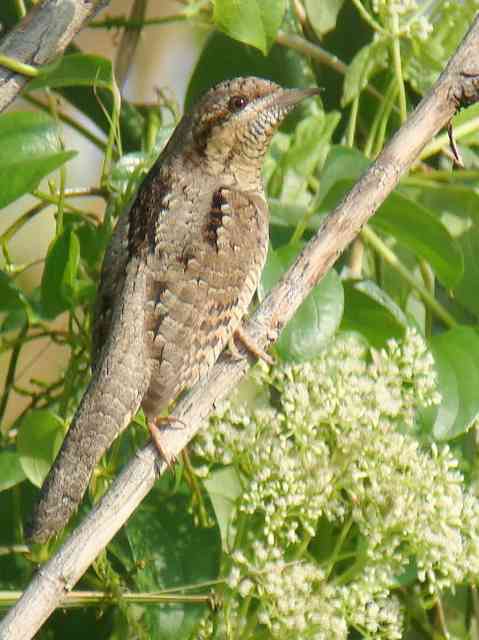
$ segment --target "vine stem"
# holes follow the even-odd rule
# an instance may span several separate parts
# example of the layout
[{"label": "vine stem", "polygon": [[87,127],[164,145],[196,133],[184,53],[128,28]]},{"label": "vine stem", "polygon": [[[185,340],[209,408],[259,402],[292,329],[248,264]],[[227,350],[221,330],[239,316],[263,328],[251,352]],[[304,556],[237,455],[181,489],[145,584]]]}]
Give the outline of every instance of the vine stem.
[{"label": "vine stem", "polygon": [[24,343],[23,339],[26,335],[28,331],[28,324],[26,321],[19,333],[18,341],[12,350],[3,393],[0,399],[0,424],[2,424],[8,402],[9,397],[14,385],[15,377],[19,356]]},{"label": "vine stem", "polygon": [[38,76],[39,70],[35,67],[26,63],[21,62],[21,61],[3,54],[0,54],[0,65],[14,72],[25,76],[31,78]]},{"label": "vine stem", "polygon": [[426,287],[417,281],[414,276],[401,262],[394,253],[370,227],[365,227],[362,232],[364,240],[370,244],[395,271],[399,273],[404,280],[417,292],[426,304],[444,323],[447,327],[451,328],[457,325],[455,320],[452,316],[435,298]]},{"label": "vine stem", "polygon": [[405,89],[401,58],[399,29],[399,18],[397,13],[393,12],[391,19],[392,32],[393,36],[392,41],[392,55],[398,91],[399,97],[399,104],[401,123],[405,122],[407,118],[407,106]]},{"label": "vine stem", "polygon": [[379,33],[384,36],[388,36],[389,35],[379,22],[377,22],[365,8],[362,4],[360,0],[351,0],[361,16],[365,21],[375,32]]},{"label": "vine stem", "polygon": [[164,25],[187,20],[189,16],[185,13],[180,13],[172,15],[156,18],[150,18],[139,20],[128,18],[122,15],[109,17],[102,20],[93,21],[89,23],[88,28],[98,29],[124,28],[132,30],[136,29],[140,30],[146,27]]}]

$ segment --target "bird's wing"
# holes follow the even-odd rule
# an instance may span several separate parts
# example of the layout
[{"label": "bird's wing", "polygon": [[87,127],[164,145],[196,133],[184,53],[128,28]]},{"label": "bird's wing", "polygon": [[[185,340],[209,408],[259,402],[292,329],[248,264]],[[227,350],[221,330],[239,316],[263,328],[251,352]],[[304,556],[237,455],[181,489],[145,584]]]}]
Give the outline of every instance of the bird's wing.
[{"label": "bird's wing", "polygon": [[155,243],[157,252],[151,257],[146,285],[148,303],[145,309],[145,329],[146,351],[152,373],[150,387],[143,402],[144,412],[153,417],[166,407],[184,387],[188,387],[206,374],[230,338],[247,309],[256,288],[266,255],[268,239],[267,207],[262,194],[250,194],[226,188],[220,188],[195,198],[195,211],[188,211],[188,206],[182,203],[180,217],[174,202],[157,227]]}]

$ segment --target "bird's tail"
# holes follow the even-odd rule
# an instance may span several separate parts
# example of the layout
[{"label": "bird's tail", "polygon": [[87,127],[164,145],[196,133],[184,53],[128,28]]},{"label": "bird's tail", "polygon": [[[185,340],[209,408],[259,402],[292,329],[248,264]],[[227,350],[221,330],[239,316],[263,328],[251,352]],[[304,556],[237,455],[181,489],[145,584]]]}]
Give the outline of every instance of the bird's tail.
[{"label": "bird's tail", "polygon": [[[116,437],[127,425],[139,407],[148,383],[143,343],[143,304],[141,294],[141,277],[137,272],[136,283],[133,279],[127,305],[120,303],[120,309],[115,309],[110,333],[102,351],[99,364],[83,397],[58,455],[42,487],[39,499],[27,528],[27,537],[33,542],[44,542],[64,527],[82,500],[95,466]],[[129,289],[127,281],[124,292]]]}]

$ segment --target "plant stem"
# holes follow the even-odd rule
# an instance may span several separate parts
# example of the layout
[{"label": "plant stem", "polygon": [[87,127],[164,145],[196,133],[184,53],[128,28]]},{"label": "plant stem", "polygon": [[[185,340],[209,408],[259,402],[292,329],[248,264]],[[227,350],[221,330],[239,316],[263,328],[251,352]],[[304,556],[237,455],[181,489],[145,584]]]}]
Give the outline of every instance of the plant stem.
[{"label": "plant stem", "polygon": [[[89,196],[93,197],[97,196],[106,199],[106,190],[102,188],[87,188],[65,189],[65,196],[69,198],[74,197]],[[58,196],[54,193],[48,193],[37,190],[35,190],[32,195],[33,195],[43,202],[49,205],[58,205]],[[67,204],[69,212],[75,213],[88,220],[98,223],[98,219],[97,216],[91,213],[87,213],[81,209],[70,204]]]},{"label": "plant stem", "polygon": [[208,527],[208,514],[205,506],[201,488],[199,484],[187,450],[185,449],[182,453],[182,458],[185,470],[185,475],[192,492],[192,498],[193,502],[196,502],[200,524],[201,527]]},{"label": "plant stem", "polygon": [[351,278],[358,279],[362,277],[363,266],[364,252],[364,244],[360,237],[357,237],[353,242],[351,246],[350,254],[348,264],[350,272]]},{"label": "plant stem", "polygon": [[306,551],[310,543],[312,538],[311,534],[304,534],[304,537],[297,549],[295,551],[292,558],[294,560],[299,560],[303,555]]},{"label": "plant stem", "polygon": [[397,13],[393,12],[391,19],[391,24],[393,37],[392,42],[392,55],[396,80],[399,97],[399,107],[401,123],[405,122],[407,118],[407,105],[402,66],[399,33],[399,18]]},{"label": "plant stem", "polygon": [[370,227],[367,226],[363,228],[362,235],[366,242],[370,244],[394,270],[398,272],[409,285],[418,293],[425,303],[448,328],[454,328],[457,323],[453,317],[435,298],[424,286],[417,282],[414,276],[400,261],[394,253]]},{"label": "plant stem", "polygon": [[[419,262],[419,266],[422,278],[425,286],[430,293],[434,296],[435,290],[435,283],[434,274],[426,260],[422,259]],[[431,337],[432,333],[432,316],[429,307],[426,306],[425,331],[426,337]]]},{"label": "plant stem", "polygon": [[27,64],[3,54],[0,54],[0,65],[7,68],[15,73],[23,75],[29,77],[35,77],[39,75],[39,70],[35,67],[31,65]]},{"label": "plant stem", "polygon": [[41,202],[23,214],[14,221],[0,236],[0,245],[4,246],[3,245],[9,242],[12,237],[30,220],[47,207],[50,203]]},{"label": "plant stem", "polygon": [[471,636],[471,640],[479,640],[479,634],[478,630],[479,620],[479,601],[476,584],[472,584],[470,587],[472,603],[472,607],[474,614],[476,624],[475,625],[475,632],[473,636]]},{"label": "plant stem", "polygon": [[[56,236],[60,235],[63,231],[63,224],[64,210],[65,196],[64,196],[66,185],[66,168],[65,164],[62,164],[59,169],[60,184],[58,192],[59,196],[55,218],[56,222]],[[58,106],[56,101],[52,96],[51,92],[48,92],[47,94],[50,111],[58,125],[59,123],[59,119],[57,106]],[[64,144],[63,137],[60,137],[60,142],[61,148],[64,152]]]},{"label": "plant stem", "polygon": [[392,109],[393,110],[398,89],[397,87],[397,83],[393,80],[387,92],[381,108],[381,115],[376,135],[375,143],[372,154],[373,158],[377,156],[383,148],[385,140],[387,126]]},{"label": "plant stem", "polygon": [[4,545],[0,546],[0,556],[15,554],[27,554],[31,551],[29,546],[21,544],[13,544],[11,545]]},{"label": "plant stem", "polygon": [[[277,35],[276,42],[281,45],[299,52],[306,56],[313,58],[313,59],[330,67],[342,75],[346,74],[348,66],[337,57],[319,46],[310,42],[297,34],[287,33],[280,30]],[[369,94],[382,101],[383,97],[380,92],[375,89],[372,85],[368,84],[365,89]]]},{"label": "plant stem", "polygon": [[346,521],[336,541],[335,546],[332,553],[325,571],[326,577],[329,577],[332,570],[337,560],[339,553],[344,542],[350,530],[353,523],[352,517],[350,517],[348,521]]},{"label": "plant stem", "polygon": [[347,134],[347,138],[346,142],[347,146],[351,148],[354,146],[354,142],[356,130],[357,119],[359,107],[359,96],[356,96],[353,101],[351,105],[350,114],[348,125]]},{"label": "plant stem", "polygon": [[435,607],[436,611],[436,616],[437,626],[441,634],[445,640],[450,640],[450,635],[448,631],[442,602],[440,597],[438,595]]},{"label": "plant stem", "polygon": [[373,148],[377,149],[378,145],[374,143],[378,137],[378,130],[385,117],[385,114],[388,110],[388,105],[393,102],[395,97],[397,88],[394,79],[390,82],[382,101],[382,103],[376,111],[364,149],[364,154],[368,157],[373,157]]},{"label": "plant stem", "polygon": [[121,143],[119,135],[119,118],[121,106],[121,96],[115,80],[113,80],[113,85],[111,89],[113,100],[112,114],[110,120],[110,128],[104,158],[100,185],[104,186],[106,185],[111,169],[113,154],[113,150],[115,147],[115,140],[117,143],[117,147],[120,158],[122,154]]},{"label": "plant stem", "polygon": [[382,26],[382,25],[373,18],[364,7],[360,1],[361,0],[352,0],[353,3],[360,15],[371,28],[376,32],[381,34],[385,36],[389,35],[386,30]]},{"label": "plant stem", "polygon": [[126,28],[131,30],[136,29],[140,30],[146,27],[163,25],[187,20],[189,16],[185,13],[178,14],[156,18],[152,18],[141,20],[135,20],[129,19],[122,15],[109,17],[103,20],[93,21],[88,24],[88,28],[99,29]]},{"label": "plant stem", "polygon": [[24,343],[23,339],[26,335],[28,331],[28,323],[25,324],[20,331],[18,338],[19,338],[18,342],[13,349],[11,355],[4,387],[4,391],[0,399],[0,426],[2,423],[7,406],[10,393],[14,385],[16,369],[17,369],[19,355]]},{"label": "plant stem", "polygon": [[[178,603],[193,604],[208,604],[211,600],[211,594],[200,595],[181,595],[165,594],[162,592],[153,593],[145,592],[128,592],[113,596],[108,591],[73,591],[66,594],[61,607],[69,608],[91,606],[96,606],[107,601],[120,601],[125,603],[146,604],[157,604],[161,603],[170,604]],[[9,607],[18,600],[22,593],[21,591],[0,591],[0,608]]]},{"label": "plant stem", "polygon": [[24,0],[15,0],[15,2],[17,13],[20,19],[24,17],[25,16],[27,12],[25,7]]}]

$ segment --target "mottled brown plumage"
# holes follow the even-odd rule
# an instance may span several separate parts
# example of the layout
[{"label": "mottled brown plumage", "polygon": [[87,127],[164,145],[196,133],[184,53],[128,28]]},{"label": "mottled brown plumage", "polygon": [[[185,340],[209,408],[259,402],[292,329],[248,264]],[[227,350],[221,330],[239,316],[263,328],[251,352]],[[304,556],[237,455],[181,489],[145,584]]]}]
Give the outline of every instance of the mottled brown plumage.
[{"label": "mottled brown plumage", "polygon": [[262,162],[273,133],[285,115],[303,98],[315,94],[314,90],[285,90],[271,82],[256,78],[238,78],[219,85],[207,93],[190,114],[183,117],[166,147],[142,184],[130,209],[119,220],[104,260],[95,321],[92,359],[93,375],[58,456],[44,484],[29,533],[32,540],[44,541],[63,527],[83,497],[93,470],[99,459],[141,406],[152,424],[184,388],[189,387],[206,374],[234,333],[246,311],[256,288],[266,257],[268,241],[268,212],[261,179]]}]

